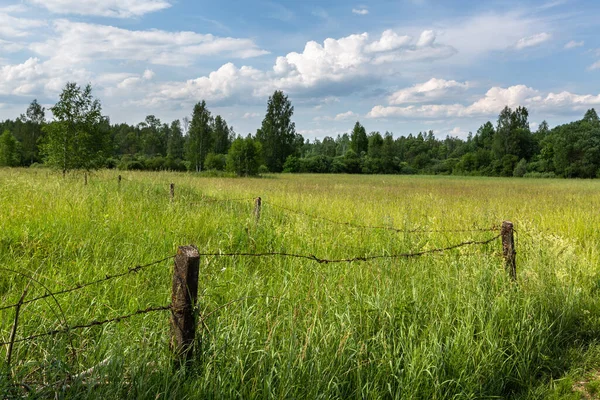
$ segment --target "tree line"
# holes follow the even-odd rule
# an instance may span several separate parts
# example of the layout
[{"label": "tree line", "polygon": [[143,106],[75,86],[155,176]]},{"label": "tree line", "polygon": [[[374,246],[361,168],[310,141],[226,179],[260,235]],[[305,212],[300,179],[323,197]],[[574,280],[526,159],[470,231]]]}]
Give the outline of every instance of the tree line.
[{"label": "tree line", "polygon": [[268,98],[266,114],[256,134],[238,135],[222,116],[211,114],[204,100],[195,104],[190,118],[164,123],[154,115],[149,115],[137,125],[111,124],[109,118],[102,115],[101,102],[93,97],[91,85],[81,87],[71,82],[65,86],[56,104],[51,108],[53,119],[47,122],[44,108],[35,99],[20,117],[0,123],[0,166],[30,166],[47,165],[65,172],[75,169],[119,168],[123,170],[228,171],[244,177],[265,172],[383,174],[443,174],[495,176],[570,177],[589,178],[600,177],[600,121],[595,109],[588,110],[580,120],[550,128],[544,120],[535,131],[530,130],[528,109],[504,107],[494,125],[490,120],[464,140],[456,137],[436,138],[432,131],[396,137],[391,133],[368,132],[360,122],[356,122],[351,132],[312,141],[306,140],[296,131],[292,120],[294,109],[288,97],[279,90]]}]

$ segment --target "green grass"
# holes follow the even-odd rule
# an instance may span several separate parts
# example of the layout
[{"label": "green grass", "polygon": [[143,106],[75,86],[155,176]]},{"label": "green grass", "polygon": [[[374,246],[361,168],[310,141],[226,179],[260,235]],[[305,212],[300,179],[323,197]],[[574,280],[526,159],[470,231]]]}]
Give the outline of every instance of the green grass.
[{"label": "green grass", "polygon": [[[201,252],[286,252],[337,258],[426,250],[495,236],[493,232],[408,234],[411,229],[441,230],[490,227],[510,218],[517,228],[517,284],[511,283],[503,268],[500,241],[412,259],[383,259],[364,263],[322,264],[293,258],[201,258],[199,305],[201,315],[209,315],[199,333],[198,351],[190,367],[174,371],[169,350],[169,312],[145,314],[124,321],[15,345],[11,370],[15,377],[0,382],[3,396],[27,394],[13,383],[28,384],[31,397],[86,398],[374,398],[432,399],[527,398],[577,398],[577,393],[554,384],[570,374],[582,374],[599,366],[600,286],[598,242],[600,238],[600,181],[384,176],[274,175],[257,180],[184,174],[124,172],[120,189],[116,171],[99,171],[84,187],[82,175],[64,178],[44,170],[0,169],[0,266],[33,276],[53,292],[174,254],[179,245],[196,244]],[[22,309],[18,338],[58,328],[65,319],[72,325],[109,318],[170,302],[172,262],[165,262],[140,272],[55,298],[29,304]],[[5,270],[0,275],[0,304],[16,303],[29,281]],[[269,205],[280,205],[339,221],[400,228],[405,232],[357,229],[282,211]],[[0,311],[0,341],[7,341],[14,317],[13,310]],[[253,196],[264,199],[260,224],[253,221]],[[204,202],[202,196],[249,199],[235,202]],[[109,359],[82,379],[64,380]],[[45,293],[40,285],[31,282],[27,298]],[[169,182],[175,182],[175,202],[169,202]]]}]

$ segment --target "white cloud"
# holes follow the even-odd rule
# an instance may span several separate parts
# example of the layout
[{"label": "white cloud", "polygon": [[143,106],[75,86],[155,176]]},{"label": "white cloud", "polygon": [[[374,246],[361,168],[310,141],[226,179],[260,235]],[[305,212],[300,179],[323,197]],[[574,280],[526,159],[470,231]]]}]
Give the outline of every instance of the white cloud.
[{"label": "white cloud", "polygon": [[545,32],[537,34],[519,39],[515,45],[516,50],[521,50],[527,48],[537,46],[547,41],[551,38],[551,35]]},{"label": "white cloud", "polygon": [[244,119],[250,119],[259,118],[261,115],[259,113],[251,112],[246,112],[243,116]]},{"label": "white cloud", "polygon": [[587,68],[590,70],[595,70],[600,69],[600,61],[598,61],[594,63]]},{"label": "white cloud", "polygon": [[497,115],[506,105],[512,108],[520,106],[526,106],[531,110],[557,113],[583,110],[600,104],[600,95],[579,95],[568,92],[542,94],[538,91],[523,85],[517,85],[506,88],[496,87],[489,89],[485,96],[467,106],[462,104],[452,104],[414,105],[404,107],[394,106],[384,106],[380,105],[373,107],[367,116],[371,118],[383,118],[398,117],[415,119],[430,118],[451,118],[458,117],[491,116]]},{"label": "white cloud", "polygon": [[32,4],[45,8],[53,13],[62,14],[72,14],[107,17],[126,18],[138,17],[148,13],[159,11],[167,8],[171,6],[170,2],[163,0],[111,0],[93,1],[71,0],[27,0]]},{"label": "white cloud", "polygon": [[537,18],[523,12],[510,11],[505,13],[492,12],[474,15],[461,19],[451,19],[435,24],[435,28],[438,35],[437,39],[455,48],[461,56],[452,58],[453,63],[469,65],[475,60],[489,55],[490,52],[502,52],[514,47],[520,39],[531,36],[542,31],[548,31],[553,28],[548,21],[542,18]]},{"label": "white cloud", "polygon": [[198,57],[207,56],[225,55],[232,57],[245,58],[268,54],[263,50],[259,49],[251,39],[225,38],[191,32],[171,32],[156,30],[133,31],[110,26],[59,20],[54,23],[55,30],[58,35],[43,42],[34,43],[30,45],[31,50],[42,56],[52,57],[55,62],[67,64],[96,61],[104,59],[145,61],[155,64],[178,66],[191,65]]},{"label": "white cloud", "polygon": [[584,41],[579,41],[579,42],[572,40],[565,44],[564,48],[566,49],[570,49],[584,46]]},{"label": "white cloud", "polygon": [[91,74],[84,69],[68,67],[66,68],[58,68],[50,63],[46,62],[42,62],[37,58],[30,58],[23,63],[19,64],[11,64],[5,65],[0,68],[0,95],[11,95],[26,96],[44,94],[57,94],[64,86],[67,81],[74,81],[85,82],[90,80]]},{"label": "white cloud", "polygon": [[463,129],[459,127],[455,127],[448,133],[452,136],[456,136],[461,137],[466,135],[466,132],[462,130]]},{"label": "white cloud", "polygon": [[370,13],[366,7],[360,7],[358,8],[354,8],[352,9],[352,13],[359,15],[366,15]]},{"label": "white cloud", "polygon": [[31,35],[34,29],[42,27],[46,25],[45,21],[14,17],[4,12],[0,12],[0,37],[21,38]]},{"label": "white cloud", "polygon": [[366,46],[366,51],[375,53],[378,52],[384,52],[396,50],[400,48],[405,47],[411,43],[412,39],[410,36],[404,35],[399,35],[395,32],[391,30],[385,30],[382,34],[380,39],[371,43]]},{"label": "white cloud", "polygon": [[436,34],[431,30],[427,30],[422,32],[417,42],[417,47],[427,47],[432,46],[436,38]]},{"label": "white cloud", "polygon": [[[406,36],[401,36],[391,31],[385,31],[376,40],[371,40],[368,33],[356,34],[338,39],[327,38],[322,44],[310,40],[301,53],[293,52],[277,58],[271,70],[264,71],[247,66],[238,68],[231,62],[206,76],[184,82],[170,82],[163,85],[158,94],[166,98],[183,100],[202,98],[219,101],[234,97],[247,102],[249,97],[265,98],[276,89],[305,94],[328,92],[330,96],[334,88],[351,91],[364,86],[384,75],[395,74],[411,62],[421,61],[425,59],[434,60],[454,54],[453,50],[429,40],[417,47],[414,39]],[[156,94],[152,94],[152,102],[158,101]]]},{"label": "white cloud", "polygon": [[351,111],[347,111],[347,112],[337,114],[334,118],[335,121],[340,121],[353,120],[358,118],[360,116],[359,115]]},{"label": "white cloud", "polygon": [[347,112],[337,114],[337,115],[333,117],[327,116],[320,117],[316,117],[312,120],[317,121],[340,121],[357,120],[360,116],[356,113],[351,111],[347,111]]},{"label": "white cloud", "polygon": [[264,72],[253,68],[245,66],[238,68],[232,63],[228,63],[206,76],[181,82],[168,82],[159,85],[156,91],[149,94],[145,101],[146,104],[160,104],[172,100],[193,101],[199,99],[215,102],[234,97],[241,99],[250,96],[256,91],[263,90],[266,77]]},{"label": "white cloud", "polygon": [[416,84],[411,87],[399,90],[394,93],[388,98],[389,104],[394,105],[409,103],[414,103],[427,101],[438,100],[446,95],[450,92],[459,91],[463,91],[469,88],[469,82],[462,83],[452,80],[446,80],[433,78],[424,83]]}]

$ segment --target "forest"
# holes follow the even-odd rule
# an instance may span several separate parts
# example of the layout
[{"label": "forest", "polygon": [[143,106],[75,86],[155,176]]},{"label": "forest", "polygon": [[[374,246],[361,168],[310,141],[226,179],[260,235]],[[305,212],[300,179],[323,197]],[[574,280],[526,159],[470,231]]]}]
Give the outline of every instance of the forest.
[{"label": "forest", "polygon": [[487,121],[465,140],[456,137],[436,138],[432,131],[396,136],[391,132],[369,132],[358,120],[350,132],[311,141],[305,139],[298,133],[292,120],[294,108],[285,93],[276,90],[268,99],[266,112],[260,128],[254,134],[238,135],[225,119],[211,113],[205,101],[200,101],[194,106],[191,116],[168,123],[151,114],[135,126],[124,123],[111,124],[109,117],[103,115],[100,101],[93,97],[91,85],[81,87],[71,82],[65,86],[57,103],[51,108],[52,120],[46,119],[46,109],[34,99],[25,112],[16,119],[0,122],[0,166],[19,167],[50,166],[65,172],[80,169],[115,168],[125,170],[226,171],[245,177],[268,172],[378,174],[429,174],[534,177],[600,178],[600,121],[595,109],[588,110],[580,120],[550,128],[544,120],[535,131],[530,130],[529,113],[526,107],[504,108],[495,122]]}]

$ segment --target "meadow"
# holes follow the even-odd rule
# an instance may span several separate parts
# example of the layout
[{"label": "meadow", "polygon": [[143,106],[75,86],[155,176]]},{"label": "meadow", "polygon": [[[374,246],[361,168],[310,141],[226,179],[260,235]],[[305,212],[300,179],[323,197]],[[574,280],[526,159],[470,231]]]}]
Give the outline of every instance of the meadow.
[{"label": "meadow", "polygon": [[[174,369],[169,344],[169,312],[146,313],[117,322],[15,344],[10,368],[6,368],[7,346],[0,348],[1,397],[62,398],[109,398],[380,399],[581,398],[577,386],[586,386],[587,395],[594,394],[594,372],[600,365],[600,276],[598,272],[600,233],[600,182],[593,180],[548,180],[431,176],[270,175],[260,178],[210,177],[184,173],[101,171],[90,175],[86,186],[82,174],[60,175],[45,169],[4,169],[0,171],[0,306],[16,303],[27,287],[27,299],[121,272],[175,254],[178,246],[195,244],[201,253],[284,252],[334,259],[416,252],[494,238],[503,220],[511,220],[516,227],[517,282],[512,282],[504,270],[500,240],[412,258],[384,258],[366,262],[324,263],[289,257],[202,257],[200,261],[198,342],[193,361],[187,368]],[[170,302],[173,260],[167,260],[132,274],[22,306],[16,338],[96,320],[104,320]],[[0,310],[0,342],[8,341],[14,321],[14,309]],[[338,224],[311,215],[343,222],[399,229],[367,229]],[[253,217],[254,196],[264,200],[259,223]],[[169,198],[169,183],[175,183],[175,200]]]}]

